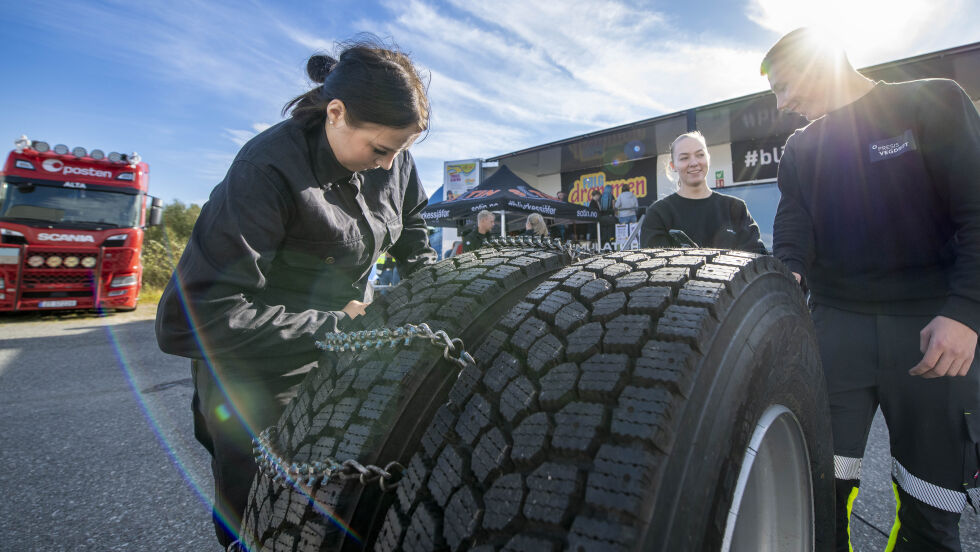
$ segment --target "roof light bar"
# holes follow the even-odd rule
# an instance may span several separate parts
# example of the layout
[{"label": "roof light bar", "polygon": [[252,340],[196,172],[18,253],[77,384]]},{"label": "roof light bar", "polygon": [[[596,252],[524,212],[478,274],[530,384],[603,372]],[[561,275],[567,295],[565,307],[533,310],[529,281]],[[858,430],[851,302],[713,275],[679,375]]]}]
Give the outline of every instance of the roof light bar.
[{"label": "roof light bar", "polygon": [[80,158],[86,157],[87,156],[87,152],[85,148],[79,146],[72,149],[72,153],[75,157]]},{"label": "roof light bar", "polygon": [[65,155],[69,153],[69,150],[67,146],[63,144],[57,144],[54,148],[54,152],[61,155]]},{"label": "roof light bar", "polygon": [[39,141],[33,141],[32,144],[33,149],[40,153],[44,153],[50,150],[50,146],[47,142]]},{"label": "roof light bar", "polygon": [[93,149],[90,153],[90,157],[95,160],[101,160],[105,158],[105,155],[103,151],[99,149]]}]

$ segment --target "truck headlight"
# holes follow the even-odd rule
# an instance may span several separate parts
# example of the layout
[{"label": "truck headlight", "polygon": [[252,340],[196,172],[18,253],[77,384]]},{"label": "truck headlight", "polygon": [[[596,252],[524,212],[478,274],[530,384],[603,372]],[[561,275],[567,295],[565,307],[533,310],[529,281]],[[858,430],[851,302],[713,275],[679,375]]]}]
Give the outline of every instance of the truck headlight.
[{"label": "truck headlight", "polygon": [[110,287],[129,287],[137,285],[137,275],[126,275],[124,276],[120,276],[114,277],[110,283]]},{"label": "truck headlight", "polygon": [[97,262],[96,257],[92,256],[86,256],[81,261],[81,265],[85,268],[91,268],[95,266]]}]

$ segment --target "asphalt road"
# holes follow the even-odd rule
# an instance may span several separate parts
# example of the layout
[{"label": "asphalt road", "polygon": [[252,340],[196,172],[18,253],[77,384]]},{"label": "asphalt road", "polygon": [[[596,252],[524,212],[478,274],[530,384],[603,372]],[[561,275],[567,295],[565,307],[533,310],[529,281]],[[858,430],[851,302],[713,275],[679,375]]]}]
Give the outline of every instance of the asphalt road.
[{"label": "asphalt road", "polygon": [[[207,454],[193,438],[189,407],[191,392],[188,361],[159,352],[152,330],[152,309],[142,309],[134,313],[101,318],[93,315],[0,315],[0,549],[16,551],[40,550],[105,551],[218,551],[210,521],[211,478]],[[874,425],[865,460],[865,480],[856,503],[852,534],[858,551],[883,550],[894,515],[886,428],[880,415]],[[980,551],[980,518],[968,509],[961,524],[964,551]]]},{"label": "asphalt road", "polygon": [[14,314],[0,315],[0,493],[0,549],[14,551],[149,551],[220,551],[210,523],[211,471],[206,451],[193,439],[189,406],[191,391],[188,361],[160,353],[153,334],[152,308],[134,313],[101,318],[91,315],[45,316]]}]

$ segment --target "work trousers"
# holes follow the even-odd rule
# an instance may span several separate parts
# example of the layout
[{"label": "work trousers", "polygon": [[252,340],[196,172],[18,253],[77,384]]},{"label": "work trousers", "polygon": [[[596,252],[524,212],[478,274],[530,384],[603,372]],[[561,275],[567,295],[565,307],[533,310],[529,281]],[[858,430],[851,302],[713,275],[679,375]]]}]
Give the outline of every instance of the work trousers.
[{"label": "work trousers", "polygon": [[211,364],[202,360],[192,360],[191,367],[194,389],[192,404],[195,438],[210,452],[214,486],[213,520],[218,541],[225,547],[237,540],[252,481],[257,472],[252,441],[253,437],[278,421],[288,401],[295,396],[298,386],[312,365],[308,365],[283,375],[226,375],[233,372],[226,363]]},{"label": "work trousers", "polygon": [[848,551],[851,507],[858,491],[863,454],[876,408],[880,406],[889,430],[892,461],[892,480],[898,507],[887,550],[904,551],[960,551],[958,521],[967,504],[978,507],[980,491],[977,487],[977,474],[980,469],[980,355],[976,356],[967,376],[927,379],[907,374],[924,356],[919,347],[919,332],[935,317],[931,316],[858,313],[818,304],[813,307],[812,315],[816,328],[831,407],[837,499],[837,550]]}]

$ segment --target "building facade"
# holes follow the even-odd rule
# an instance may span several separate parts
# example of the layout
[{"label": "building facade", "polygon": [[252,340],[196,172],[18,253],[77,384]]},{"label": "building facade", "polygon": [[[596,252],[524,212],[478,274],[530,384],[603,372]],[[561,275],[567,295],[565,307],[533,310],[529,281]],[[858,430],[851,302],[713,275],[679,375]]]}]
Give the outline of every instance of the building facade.
[{"label": "building facade", "polygon": [[[506,166],[534,187],[549,194],[565,191],[570,202],[586,204],[592,189],[611,185],[616,196],[623,187],[629,187],[645,206],[675,190],[665,171],[669,159],[667,151],[672,140],[684,132],[699,130],[705,137],[711,158],[708,184],[724,193],[744,199],[762,231],[764,241],[771,246],[773,220],[779,196],[775,181],[782,148],[790,133],[808,123],[802,116],[777,112],[773,93],[767,91],[689,109],[493,157],[485,160]],[[980,106],[980,46],[980,42],[860,69],[870,79],[896,82],[924,78],[951,78],[962,86],[976,105]]]}]

